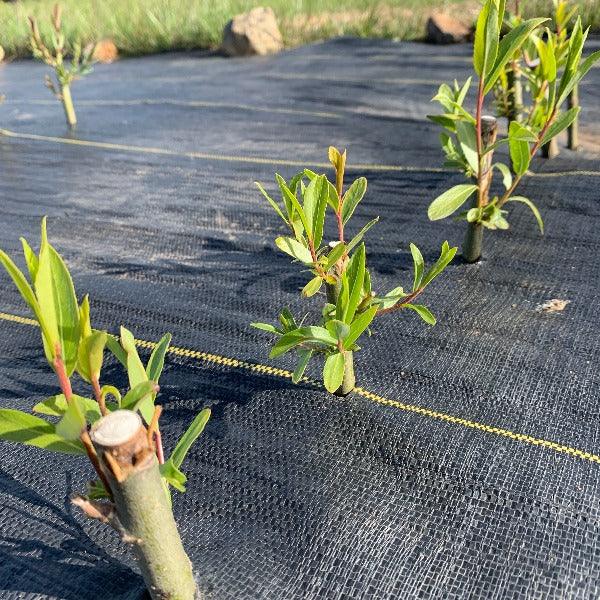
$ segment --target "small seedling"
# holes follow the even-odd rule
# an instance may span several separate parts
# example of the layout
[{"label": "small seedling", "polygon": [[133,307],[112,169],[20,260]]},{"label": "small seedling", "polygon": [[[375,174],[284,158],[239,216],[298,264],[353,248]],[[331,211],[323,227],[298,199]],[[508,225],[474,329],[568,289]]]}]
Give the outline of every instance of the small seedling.
[{"label": "small seedling", "polygon": [[[476,262],[481,256],[483,229],[505,229],[509,227],[506,206],[510,201],[525,204],[533,213],[543,234],[543,222],[539,211],[530,199],[515,194],[516,189],[528,169],[532,158],[540,148],[573,123],[579,111],[578,105],[559,114],[560,107],[592,66],[600,57],[600,51],[594,52],[584,60],[580,59],[587,33],[582,30],[581,19],[577,19],[569,40],[562,75],[558,74],[556,48],[551,41],[545,42],[538,38],[537,44],[541,57],[540,67],[547,82],[546,91],[538,100],[533,118],[526,122],[510,121],[508,136],[497,140],[497,118],[483,115],[485,97],[493,89],[507,64],[531,37],[533,32],[549,19],[542,18],[531,19],[519,23],[500,39],[500,28],[503,21],[504,3],[499,0],[486,0],[478,19],[476,29],[473,62],[478,81],[475,115],[463,107],[471,82],[470,77],[462,87],[455,81],[453,87],[443,84],[434,98],[444,108],[444,114],[428,117],[446,130],[441,136],[441,144],[446,157],[445,165],[457,168],[464,173],[470,183],[454,186],[436,198],[429,207],[428,215],[431,220],[443,219],[457,212],[470,198],[474,197],[472,208],[457,214],[457,220],[467,220],[467,231],[463,248],[463,258],[468,262]],[[493,161],[495,149],[504,144],[508,144],[512,170],[505,163]],[[504,191],[497,195],[492,194],[493,177],[496,172],[501,174]]]},{"label": "small seedling", "polygon": [[[304,319],[297,320],[286,307],[279,316],[279,324],[253,323],[254,327],[276,335],[277,339],[269,356],[273,358],[294,350],[299,358],[292,379],[295,384],[301,380],[310,359],[315,355],[324,356],[323,379],[327,391],[343,397],[355,388],[353,353],[360,349],[357,342],[368,329],[375,317],[406,308],[414,310],[427,324],[435,325],[435,318],[426,306],[414,303],[425,289],[445,268],[453,258],[457,249],[444,242],[439,259],[427,271],[421,253],[413,243],[410,247],[414,264],[414,277],[411,291],[406,293],[402,287],[397,287],[383,295],[377,295],[371,286],[371,277],[366,265],[366,250],[363,237],[379,218],[372,219],[348,242],[346,228],[357,206],[366,193],[367,180],[360,176],[344,192],[344,180],[346,155],[331,147],[329,151],[329,159],[335,170],[335,183],[331,183],[327,178],[306,168],[287,182],[277,173],[276,178],[281,194],[281,203],[275,200],[257,183],[260,190],[289,230],[287,236],[278,237],[275,241],[276,246],[295,260],[310,273],[310,279],[301,292],[304,297],[315,296],[324,286],[326,298],[318,325],[307,325]],[[338,239],[328,244],[324,240],[327,228],[325,224],[327,214],[333,214]]]},{"label": "small seedling", "polygon": [[56,98],[62,102],[67,122],[70,127],[75,127],[77,120],[71,93],[71,86],[72,82],[90,73],[94,62],[94,44],[89,44],[83,47],[79,41],[72,44],[70,61],[66,59],[69,50],[65,45],[65,36],[62,30],[61,8],[57,3],[54,7],[51,17],[52,32],[50,49],[43,41],[36,21],[33,17],[29,17],[30,31],[30,42],[33,54],[37,58],[41,60],[54,69],[57,86],[47,74],[44,82]]},{"label": "small seedling", "polygon": [[[528,39],[502,70],[493,90],[496,101],[497,116],[507,118],[508,122],[517,121],[530,125],[542,122],[547,118],[546,112],[550,107],[547,101],[550,83],[547,77],[554,73],[554,66],[550,64],[554,59],[558,71],[564,69],[568,55],[570,35],[569,27],[578,11],[578,6],[570,7],[566,0],[553,0],[554,8],[551,27],[541,27],[533,31]],[[516,1],[513,13],[506,12],[505,27],[512,28],[522,23],[521,3]],[[569,140],[568,146],[572,149],[578,149],[578,117],[576,117],[568,128]],[[542,146],[542,155],[550,159],[559,153],[556,136]],[[567,98],[568,109],[578,106],[578,86],[576,85]]]},{"label": "small seedling", "polygon": [[[88,456],[98,478],[89,483],[87,493],[73,497],[72,501],[88,516],[113,527],[133,549],[152,599],[192,600],[198,596],[190,561],[183,548],[171,508],[170,486],[184,493],[186,477],[180,468],[187,452],[204,428],[210,415],[209,408],[200,412],[165,461],[159,424],[161,407],[155,404],[159,380],[171,337],[168,333],[156,344],[147,364],[141,362],[132,333],[122,326],[119,339],[91,327],[88,296],[78,303],[71,277],[62,258],[48,241],[43,219],[40,251],[37,256],[25,239],[21,239],[31,284],[6,253],[0,250],[0,260],[39,323],[45,355],[58,380],[59,393],[35,405],[32,411],[51,418],[42,418],[20,410],[0,409],[0,439],[36,446],[48,451]],[[100,383],[105,348],[109,349],[127,370],[130,389],[123,397],[117,387]],[[75,373],[91,390],[94,398],[74,393],[71,382]]]}]

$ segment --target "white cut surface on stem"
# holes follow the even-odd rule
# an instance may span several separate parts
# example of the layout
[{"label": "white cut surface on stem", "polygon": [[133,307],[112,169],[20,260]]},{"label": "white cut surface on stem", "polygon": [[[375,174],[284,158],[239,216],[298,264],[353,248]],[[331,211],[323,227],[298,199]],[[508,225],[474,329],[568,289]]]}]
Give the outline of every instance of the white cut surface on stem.
[{"label": "white cut surface on stem", "polygon": [[125,443],[131,439],[137,432],[142,425],[141,417],[132,411],[126,410],[117,410],[104,417],[97,422],[96,426],[92,427],[92,439],[98,444],[105,447],[114,447]]}]

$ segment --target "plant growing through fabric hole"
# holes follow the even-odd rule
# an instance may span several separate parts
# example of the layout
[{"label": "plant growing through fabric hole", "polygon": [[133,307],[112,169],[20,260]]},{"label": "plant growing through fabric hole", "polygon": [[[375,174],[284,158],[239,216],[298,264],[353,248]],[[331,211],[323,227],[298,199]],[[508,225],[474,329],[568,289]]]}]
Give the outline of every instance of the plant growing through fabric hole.
[{"label": "plant growing through fabric hole", "polygon": [[[43,418],[18,410],[0,408],[0,439],[36,446],[48,451],[88,456],[98,478],[89,483],[87,493],[73,497],[72,502],[88,516],[112,526],[132,548],[139,564],[151,597],[157,599],[190,600],[198,596],[191,564],[182,545],[171,508],[170,487],[185,492],[186,477],[180,467],[190,447],[203,430],[210,415],[209,408],[200,412],[177,443],[169,458],[165,461],[159,425],[161,407],[155,404],[159,380],[171,337],[168,333],[156,344],[146,365],[140,359],[132,333],[121,326],[119,339],[91,326],[89,296],[78,303],[71,277],[63,259],[47,240],[45,217],[42,223],[40,252],[36,255],[25,239],[21,239],[25,260],[31,283],[5,252],[0,250],[0,260],[39,324],[46,359],[56,375],[61,392],[34,405],[33,411],[47,417]],[[110,350],[126,369],[130,389],[123,396],[114,385],[100,383],[106,347]],[[91,388],[91,397],[74,393],[71,380],[75,374]]]},{"label": "plant growing through fabric hole", "polygon": [[[552,106],[546,101],[551,83],[547,77],[554,76],[553,59],[556,64],[556,70],[560,71],[565,67],[569,51],[569,42],[571,35],[569,28],[578,10],[577,6],[570,7],[566,0],[553,0],[553,10],[551,27],[535,29],[523,45],[506,64],[493,88],[496,104],[497,116],[507,118],[508,122],[517,121],[530,125],[542,124],[548,116],[547,112]],[[521,11],[522,3],[516,0],[513,13],[506,12],[504,26],[510,29],[515,27],[523,22]],[[572,149],[578,149],[578,115],[568,128],[568,146]],[[542,146],[542,155],[551,159],[559,153],[556,136],[555,137]],[[567,98],[568,109],[578,106],[578,86],[575,85]]]},{"label": "plant growing through fabric hole", "polygon": [[[471,78],[462,86],[455,82],[453,87],[443,84],[434,98],[443,106],[444,114],[428,117],[446,130],[441,135],[442,148],[446,157],[445,165],[454,167],[464,173],[470,183],[453,186],[435,199],[428,208],[428,216],[432,221],[450,216],[460,209],[470,197],[474,197],[472,207],[458,214],[457,220],[467,220],[467,230],[463,247],[463,257],[468,262],[476,262],[481,256],[483,229],[505,229],[509,227],[506,206],[509,202],[520,202],[531,209],[543,234],[543,223],[539,211],[530,199],[515,194],[516,189],[528,169],[532,158],[543,144],[547,143],[572,123],[579,112],[578,106],[559,114],[559,108],[600,56],[599,50],[582,61],[581,56],[587,33],[582,31],[581,20],[577,19],[568,43],[568,50],[562,75],[558,77],[556,47],[540,40],[539,48],[543,48],[541,62],[548,84],[545,96],[540,99],[538,116],[530,122],[510,121],[508,136],[498,140],[496,118],[483,115],[485,97],[493,88],[506,65],[540,25],[548,20],[544,18],[532,19],[519,23],[500,39],[499,33],[504,13],[504,3],[497,0],[486,0],[477,21],[473,59],[474,69],[478,79],[475,115],[465,109],[463,104],[471,83]],[[508,144],[512,170],[503,162],[493,162],[494,151],[503,144]],[[497,171],[501,174],[504,191],[497,195],[492,194],[493,175]]]},{"label": "plant growing through fabric hole", "polygon": [[[71,48],[66,47],[66,40],[62,28],[61,7],[56,3],[51,16],[52,29],[50,49],[44,42],[41,36],[37,22],[33,17],[29,17],[30,33],[30,42],[33,54],[37,58],[41,60],[54,69],[57,86],[47,74],[45,78],[45,83],[55,97],[62,102],[67,122],[70,127],[74,127],[77,122],[71,92],[71,84],[76,80],[90,73],[94,63],[94,44],[89,44],[83,47],[79,41],[74,42]],[[68,61],[67,57],[69,51],[71,55]]]},{"label": "plant growing through fabric hole", "polygon": [[[366,266],[366,250],[363,239],[368,230],[377,222],[377,217],[367,224],[348,241],[346,228],[357,206],[364,196],[367,188],[367,180],[360,176],[344,191],[346,154],[330,146],[329,159],[335,170],[335,183],[306,168],[286,182],[278,173],[276,178],[281,194],[281,203],[275,200],[257,183],[260,190],[289,230],[288,235],[275,239],[276,246],[303,266],[311,278],[302,290],[303,297],[315,296],[324,286],[326,298],[318,325],[307,325],[304,319],[296,319],[287,307],[280,313],[278,326],[266,323],[252,323],[254,327],[276,335],[277,339],[270,353],[271,359],[289,351],[297,351],[298,363],[292,378],[294,383],[300,382],[310,358],[316,355],[324,356],[323,380],[327,391],[342,396],[349,394],[355,387],[353,354],[360,349],[357,343],[375,317],[406,308],[414,310],[427,324],[435,325],[435,318],[426,307],[415,302],[425,289],[445,268],[453,258],[457,249],[444,242],[438,261],[426,271],[422,254],[413,243],[410,247],[414,264],[414,276],[411,291],[407,292],[401,287],[397,287],[382,295],[377,295],[372,287],[370,273]],[[327,214],[333,215],[338,239],[329,243],[324,241],[325,223]]]}]

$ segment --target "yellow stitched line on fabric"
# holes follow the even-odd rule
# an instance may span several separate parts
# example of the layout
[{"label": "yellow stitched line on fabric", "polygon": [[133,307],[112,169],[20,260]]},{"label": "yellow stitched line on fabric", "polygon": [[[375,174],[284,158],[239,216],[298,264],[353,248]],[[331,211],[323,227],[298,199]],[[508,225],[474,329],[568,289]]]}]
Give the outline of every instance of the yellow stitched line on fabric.
[{"label": "yellow stitched line on fabric", "polygon": [[[359,387],[354,391],[361,396],[379,404],[433,419],[457,425],[544,448],[592,462],[600,464],[600,456],[595,454],[547,440],[501,428],[492,426],[422,407],[386,398]],[[288,379],[293,375],[287,370],[210,353],[174,346],[170,346],[168,354],[194,359],[225,366]],[[0,312],[0,319],[21,324],[37,326],[37,322],[33,319],[7,313]],[[154,348],[157,344],[149,341],[136,339],[136,344],[140,347],[150,349]],[[323,387],[320,383],[307,378],[303,378],[304,382]]]},{"label": "yellow stitched line on fabric", "polygon": [[[6,129],[0,129],[0,135],[11,138],[97,148],[101,149],[181,157],[208,160],[253,164],[304,167],[308,164],[315,167],[328,169],[332,166],[328,163],[270,158],[254,157],[196,152],[182,152],[161,148],[138,146],[97,141],[83,140],[14,132]],[[456,171],[446,168],[375,164],[347,164],[345,170],[359,171],[433,173],[441,173],[456,174]],[[586,170],[578,171],[574,170],[566,172],[536,173],[528,172],[527,176],[539,178],[547,178],[573,175],[582,176],[600,176],[600,171],[592,171]]]}]

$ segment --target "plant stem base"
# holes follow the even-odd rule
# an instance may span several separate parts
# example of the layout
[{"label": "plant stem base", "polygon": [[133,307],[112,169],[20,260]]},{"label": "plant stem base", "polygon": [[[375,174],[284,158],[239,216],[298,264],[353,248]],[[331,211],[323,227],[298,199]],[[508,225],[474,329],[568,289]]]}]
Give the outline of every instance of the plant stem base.
[{"label": "plant stem base", "polygon": [[462,256],[466,263],[474,263],[480,260],[482,253],[483,225],[476,223],[468,223],[467,229],[463,245]]},{"label": "plant stem base", "polygon": [[61,90],[62,101],[68,126],[72,128],[76,127],[77,121],[76,114],[74,108],[71,94],[70,90],[70,86],[64,85]]},{"label": "plant stem base", "polygon": [[353,363],[353,351],[345,351],[344,354],[345,363],[344,370],[344,377],[341,385],[334,393],[336,396],[345,397],[349,395],[354,389],[356,385]]}]

